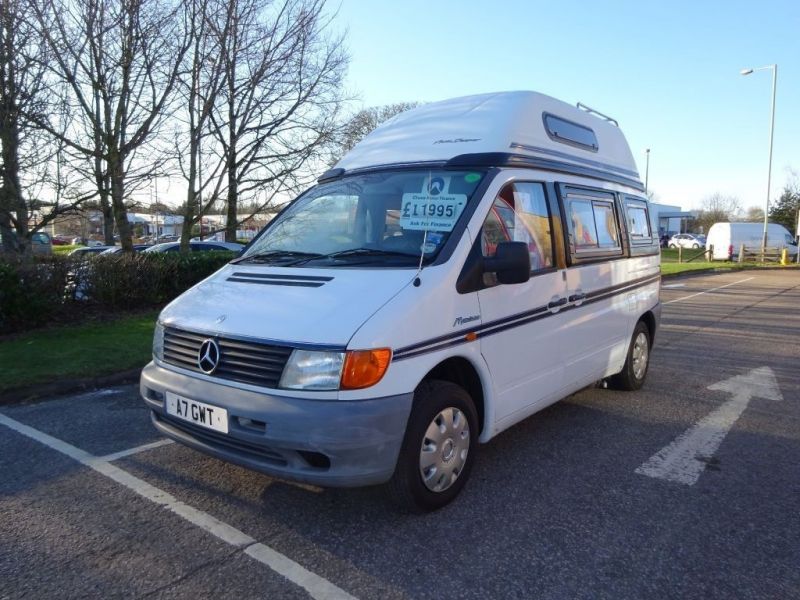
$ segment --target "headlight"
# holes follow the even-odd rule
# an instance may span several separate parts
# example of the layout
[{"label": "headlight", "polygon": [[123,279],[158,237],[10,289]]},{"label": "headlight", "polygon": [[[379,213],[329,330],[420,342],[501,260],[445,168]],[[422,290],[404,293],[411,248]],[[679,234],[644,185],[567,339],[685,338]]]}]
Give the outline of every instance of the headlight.
[{"label": "headlight", "polygon": [[339,352],[312,351],[296,349],[292,353],[285,367],[279,384],[280,388],[311,390],[338,390],[345,353]]},{"label": "headlight", "polygon": [[159,360],[163,360],[164,342],[164,327],[161,323],[157,323],[155,327],[152,348],[152,353],[154,357]]},{"label": "headlight", "polygon": [[318,390],[361,389],[374,385],[382,379],[391,361],[392,351],[386,348],[371,350],[361,350],[342,352],[334,352],[299,350],[294,350],[285,367],[279,386],[286,389]]}]

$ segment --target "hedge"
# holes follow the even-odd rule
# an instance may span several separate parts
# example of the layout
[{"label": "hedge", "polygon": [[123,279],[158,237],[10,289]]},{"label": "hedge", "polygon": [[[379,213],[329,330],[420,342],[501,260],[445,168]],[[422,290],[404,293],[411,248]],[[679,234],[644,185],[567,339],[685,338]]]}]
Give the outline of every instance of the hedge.
[{"label": "hedge", "polygon": [[58,256],[40,257],[26,261],[9,258],[0,259],[0,333],[19,331],[61,319],[75,320],[77,311],[90,307],[96,311],[113,313],[117,311],[160,307],[220,268],[236,255],[231,252],[197,252],[185,255],[177,253],[158,253],[118,254],[80,259]]}]

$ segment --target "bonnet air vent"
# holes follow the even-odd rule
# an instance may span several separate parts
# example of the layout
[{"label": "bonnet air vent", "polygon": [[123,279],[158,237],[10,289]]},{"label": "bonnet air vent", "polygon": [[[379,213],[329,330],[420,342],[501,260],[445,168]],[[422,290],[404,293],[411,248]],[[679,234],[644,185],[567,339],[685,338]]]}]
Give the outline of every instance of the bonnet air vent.
[{"label": "bonnet air vent", "polygon": [[320,287],[334,278],[332,277],[295,275],[273,274],[238,272],[234,272],[231,276],[227,278],[227,281],[256,284],[301,287]]}]

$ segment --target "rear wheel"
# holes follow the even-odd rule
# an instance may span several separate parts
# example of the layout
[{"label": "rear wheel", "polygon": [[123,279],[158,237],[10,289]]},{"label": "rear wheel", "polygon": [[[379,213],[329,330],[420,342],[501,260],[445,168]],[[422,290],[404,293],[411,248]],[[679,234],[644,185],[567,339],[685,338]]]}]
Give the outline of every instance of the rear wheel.
[{"label": "rear wheel", "polygon": [[700,247],[700,245],[696,243],[694,244],[693,244],[692,248],[695,249],[699,249]]},{"label": "rear wheel", "polygon": [[419,513],[438,509],[452,501],[459,493],[468,479],[474,459],[478,433],[478,418],[472,399],[466,391],[458,385],[446,381],[432,380],[421,383],[415,392],[414,403],[393,477],[387,485],[390,496],[404,510]]},{"label": "rear wheel", "polygon": [[651,342],[651,337],[649,329],[643,321],[639,321],[635,327],[624,366],[622,371],[608,379],[610,387],[622,390],[631,391],[640,389],[645,381],[649,365]]},{"label": "rear wheel", "polygon": [[676,244],[672,243],[669,243],[668,246],[669,249],[675,249],[677,247]]}]

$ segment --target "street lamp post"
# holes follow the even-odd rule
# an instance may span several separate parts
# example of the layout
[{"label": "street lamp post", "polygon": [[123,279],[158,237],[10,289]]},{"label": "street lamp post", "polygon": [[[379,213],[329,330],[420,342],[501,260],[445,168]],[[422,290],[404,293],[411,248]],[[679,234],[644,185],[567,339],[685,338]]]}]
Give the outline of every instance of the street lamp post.
[{"label": "street lamp post", "polygon": [[771,115],[770,122],[769,151],[767,186],[767,192],[764,213],[764,225],[762,243],[762,262],[766,250],[768,235],[768,215],[770,195],[771,177],[771,170],[773,149],[774,127],[775,108],[777,75],[777,64],[773,64],[757,68],[749,68],[741,70],[741,75],[745,76],[750,74],[755,71],[771,69],[773,74],[772,83]]},{"label": "street lamp post", "polygon": [[649,168],[650,152],[650,148],[646,148],[646,167],[645,190],[645,194],[646,196],[648,192],[649,176]]}]

